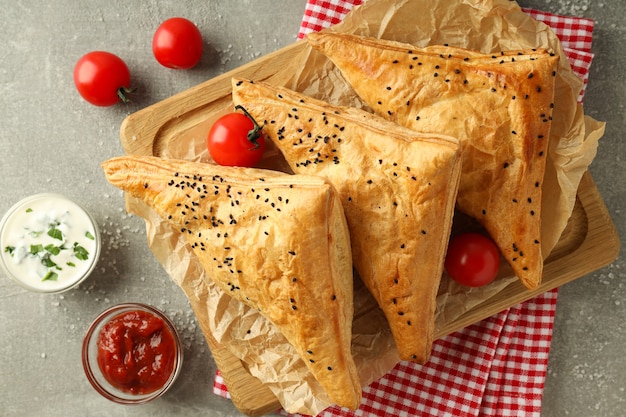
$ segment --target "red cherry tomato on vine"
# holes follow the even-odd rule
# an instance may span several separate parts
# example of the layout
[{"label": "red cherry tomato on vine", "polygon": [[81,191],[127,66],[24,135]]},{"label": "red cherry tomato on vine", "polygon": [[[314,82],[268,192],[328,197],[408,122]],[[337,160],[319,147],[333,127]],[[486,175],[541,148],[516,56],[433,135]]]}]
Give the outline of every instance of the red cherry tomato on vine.
[{"label": "red cherry tomato on vine", "polygon": [[235,108],[241,110],[245,113],[240,113],[236,112],[227,114],[221,117],[214,123],[209,132],[207,140],[207,144],[210,155],[215,162],[220,165],[230,166],[251,167],[257,164],[262,157],[265,147],[265,140],[262,129],[257,123],[245,110],[241,105]]},{"label": "red cherry tomato on vine", "polygon": [[153,53],[157,61],[162,65],[168,68],[179,69],[189,69],[193,67],[200,61],[203,50],[203,42],[201,33],[195,24],[187,19],[180,17],[176,17],[164,20],[154,33],[152,45]]},{"label": "red cherry tomato on vine", "polygon": [[454,237],[449,242],[447,254],[445,260],[445,268],[447,272],[454,280],[463,285],[473,287],[478,287],[488,284],[494,280],[498,272],[500,263],[500,256],[498,248],[491,239],[483,235],[476,233],[465,233]]},{"label": "red cherry tomato on vine", "polygon": [[130,72],[127,66],[123,60],[117,56],[111,53],[102,51],[94,51],[86,54],[78,60],[75,66],[73,76],[76,87],[79,93],[86,101],[97,106],[111,106],[121,101],[128,102],[127,94],[131,92],[130,87]]}]

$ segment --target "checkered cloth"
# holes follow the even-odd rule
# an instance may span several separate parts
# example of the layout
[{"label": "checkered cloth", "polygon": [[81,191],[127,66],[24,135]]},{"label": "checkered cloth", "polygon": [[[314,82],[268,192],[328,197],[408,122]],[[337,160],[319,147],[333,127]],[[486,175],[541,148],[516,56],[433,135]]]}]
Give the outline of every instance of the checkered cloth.
[{"label": "checkered cloth", "polygon": [[[489,318],[435,341],[431,358],[425,366],[402,361],[387,374],[364,389],[361,406],[356,412],[332,406],[321,413],[320,417],[388,415],[397,416],[539,416],[549,353],[558,290],[552,290],[527,302],[516,305]],[[559,38],[573,70],[586,84],[592,58],[591,45],[594,22],[588,19],[561,16],[524,8],[526,13],[550,26]],[[303,38],[306,34],[339,23],[348,12],[363,0],[308,0],[298,38]],[[228,391],[218,370],[214,384],[214,393],[228,398]],[[584,88],[579,97],[582,103]]]}]

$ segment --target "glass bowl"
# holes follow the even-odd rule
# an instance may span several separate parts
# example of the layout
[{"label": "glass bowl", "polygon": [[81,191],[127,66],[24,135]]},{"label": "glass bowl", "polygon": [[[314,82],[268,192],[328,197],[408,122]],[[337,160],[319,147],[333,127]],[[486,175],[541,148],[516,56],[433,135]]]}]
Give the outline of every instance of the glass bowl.
[{"label": "glass bowl", "polygon": [[42,293],[60,293],[75,287],[85,280],[95,268],[99,258],[101,249],[101,239],[95,220],[86,210],[73,200],[58,194],[50,193],[42,193],[27,197],[18,202],[6,212],[0,223],[0,266],[4,273],[19,285],[31,291]]},{"label": "glass bowl", "polygon": [[[126,303],[112,306],[97,316],[89,328],[83,340],[82,353],[83,368],[90,383],[103,397],[120,404],[142,404],[153,400],[163,395],[173,384],[180,372],[183,360],[183,347],[178,333],[173,323],[164,313],[153,307],[142,303]],[[128,362],[128,355],[132,355],[134,361],[143,363],[131,369],[125,366]],[[129,327],[140,330],[141,335],[135,334],[126,338],[120,334],[126,333]],[[132,340],[133,346],[132,353],[121,347],[124,342]],[[121,374],[116,370],[121,361],[120,357],[126,356]],[[151,374],[146,377],[145,370],[154,369],[153,365],[157,365],[157,371],[147,371]],[[115,325],[123,326],[124,332],[115,331]],[[160,350],[156,352],[151,349],[158,345]],[[125,320],[125,325],[119,324]],[[143,343],[137,339],[143,339]]]}]

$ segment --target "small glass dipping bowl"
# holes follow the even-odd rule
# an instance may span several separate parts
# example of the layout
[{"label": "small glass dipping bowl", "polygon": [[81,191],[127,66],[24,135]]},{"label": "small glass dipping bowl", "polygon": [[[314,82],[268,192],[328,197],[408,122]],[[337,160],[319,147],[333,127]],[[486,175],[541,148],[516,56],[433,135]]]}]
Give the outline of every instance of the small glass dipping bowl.
[{"label": "small glass dipping bowl", "polygon": [[49,193],[42,193],[23,198],[7,211],[0,222],[0,269],[17,284],[31,291],[42,293],[60,293],[76,287],[88,277],[96,267],[101,252],[101,239],[95,220],[84,208],[74,201],[59,194]]},{"label": "small glass dipping bowl", "polygon": [[[142,303],[126,303],[112,306],[97,316],[88,329],[83,341],[82,352],[83,368],[90,383],[102,396],[118,404],[143,404],[162,396],[174,383],[180,372],[183,360],[183,348],[180,337],[173,323],[164,313],[153,307]],[[152,364],[157,363],[160,373],[159,377],[153,378],[153,373],[147,377],[137,377],[137,367],[131,370],[121,379],[125,380],[121,385],[118,380],[110,381],[112,373],[104,371],[107,360],[116,360],[116,356],[111,351],[113,341],[122,333],[112,330],[113,323],[120,324],[120,320],[128,323],[138,319],[144,332],[138,339],[148,340],[145,346],[138,347],[137,351],[150,350],[146,356],[151,356],[153,361],[143,370],[152,369]],[[151,343],[153,348],[158,345],[161,349],[160,354],[150,349]],[[118,353],[124,354],[124,348],[112,348]],[[133,337],[134,346],[138,346],[137,333]],[[139,362],[140,360],[133,351],[133,357]],[[113,372],[113,379],[120,375]]]}]

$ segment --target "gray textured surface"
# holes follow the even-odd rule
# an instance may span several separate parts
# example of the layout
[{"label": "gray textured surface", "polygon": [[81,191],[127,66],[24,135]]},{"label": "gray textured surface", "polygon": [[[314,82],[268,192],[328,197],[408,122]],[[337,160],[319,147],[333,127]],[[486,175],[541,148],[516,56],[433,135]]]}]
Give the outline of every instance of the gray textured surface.
[{"label": "gray textured surface", "polygon": [[[128,2],[119,0],[86,2],[22,0],[2,2],[0,37],[0,109],[2,124],[0,131],[0,213],[4,213],[13,203],[27,195],[43,191],[59,192],[82,202],[96,218],[104,235],[102,256],[95,274],[79,288],[63,295],[39,295],[25,292],[0,275],[0,415],[13,416],[171,416],[240,416],[231,403],[210,393],[215,366],[184,296],[161,269],[147,248],[142,220],[125,215],[122,196],[105,182],[98,162],[123,153],[119,140],[119,125],[128,114],[293,42],[304,11],[305,0],[281,2],[269,0],[241,1],[209,0]],[[620,416],[626,408],[626,366],[623,343],[626,332],[626,268],[622,252],[616,263],[567,285],[560,289],[544,401],[543,416]],[[124,301],[145,301],[162,309],[174,319],[184,338],[186,359],[183,372],[173,389],[160,401],[140,407],[121,407],[101,398],[87,383],[80,362],[80,343],[90,321],[105,307]],[[621,235],[626,236],[624,213],[626,197],[626,146],[623,138],[626,95],[624,1],[527,0],[520,4],[562,14],[574,14],[595,19],[594,60],[585,103],[586,114],[607,122],[607,130],[591,170]],[[104,49],[119,55],[129,64],[138,93],[132,105],[98,109],[81,100],[73,88],[72,71],[76,60],[88,50]],[[189,71],[173,71],[158,66],[150,51],[151,34],[160,21],[179,14],[195,21],[204,35],[207,50],[199,67]]]}]

